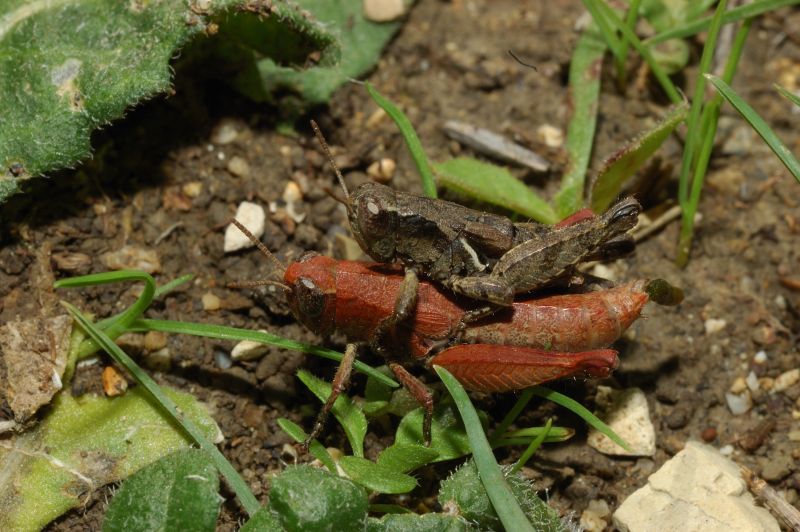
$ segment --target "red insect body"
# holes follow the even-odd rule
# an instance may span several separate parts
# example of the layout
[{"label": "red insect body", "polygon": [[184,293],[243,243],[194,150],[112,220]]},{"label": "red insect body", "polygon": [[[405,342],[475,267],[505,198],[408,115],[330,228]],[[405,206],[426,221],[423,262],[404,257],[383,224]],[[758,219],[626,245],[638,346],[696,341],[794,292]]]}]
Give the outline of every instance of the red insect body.
[{"label": "red insect body", "polygon": [[608,377],[618,365],[617,352],[611,349],[594,350],[577,353],[561,353],[524,347],[503,345],[467,344],[448,348],[432,358],[431,363],[447,368],[464,386],[471,390],[485,392],[502,392],[521,389],[537,384],[557,379],[574,376],[601,378]]},{"label": "red insect body", "polygon": [[[513,307],[466,327],[462,338],[470,344],[453,346],[434,356],[430,362],[447,368],[469,388],[481,391],[500,391],[518,389],[557,378],[581,375],[605,377],[618,366],[618,358],[613,350],[601,349],[616,340],[639,315],[648,299],[641,281],[606,290],[579,294],[549,296],[514,303]],[[403,279],[402,268],[390,265],[335,260],[329,257],[312,256],[290,265],[283,279],[294,290],[290,302],[296,316],[309,328],[322,335],[338,330],[352,341],[372,341],[382,322],[391,315]],[[431,283],[420,282],[415,313],[394,337],[401,339],[393,345],[398,354],[421,358],[429,355],[432,347],[451,337],[465,312],[480,304],[445,293]],[[295,293],[298,287],[317,288],[324,294],[323,311],[314,313],[303,309],[302,298]]]}]

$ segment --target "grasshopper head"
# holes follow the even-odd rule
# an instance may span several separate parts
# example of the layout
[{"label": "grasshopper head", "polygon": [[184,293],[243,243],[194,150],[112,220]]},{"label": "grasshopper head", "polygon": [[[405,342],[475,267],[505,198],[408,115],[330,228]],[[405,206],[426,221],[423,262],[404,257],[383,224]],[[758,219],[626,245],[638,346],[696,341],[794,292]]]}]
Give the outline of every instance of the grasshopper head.
[{"label": "grasshopper head", "polygon": [[631,196],[620,201],[609,209],[602,217],[605,218],[609,232],[614,235],[622,233],[632,228],[637,224],[638,216],[641,212],[642,208],[638,201]]},{"label": "grasshopper head", "polygon": [[288,299],[290,308],[294,316],[309,329],[321,335],[326,335],[332,333],[335,327],[336,282],[335,275],[336,261],[329,257],[309,253],[290,265],[285,272],[284,281],[290,288]]},{"label": "grasshopper head", "polygon": [[395,191],[389,187],[376,183],[369,182],[360,186],[350,197],[351,203],[348,209],[348,215],[351,228],[355,238],[364,251],[373,259],[380,262],[393,262],[395,257],[397,218]]}]

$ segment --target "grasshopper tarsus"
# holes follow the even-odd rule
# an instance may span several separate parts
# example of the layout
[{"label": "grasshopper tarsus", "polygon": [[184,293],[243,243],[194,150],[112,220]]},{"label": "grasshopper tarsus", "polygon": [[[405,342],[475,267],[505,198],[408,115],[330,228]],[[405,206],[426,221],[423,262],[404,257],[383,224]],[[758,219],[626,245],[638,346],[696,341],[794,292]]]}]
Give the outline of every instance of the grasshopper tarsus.
[{"label": "grasshopper tarsus", "polygon": [[426,447],[430,447],[432,438],[433,395],[431,393],[422,382],[406,370],[402,365],[395,363],[390,363],[389,366],[394,375],[424,409],[423,428],[422,427],[423,442]]}]

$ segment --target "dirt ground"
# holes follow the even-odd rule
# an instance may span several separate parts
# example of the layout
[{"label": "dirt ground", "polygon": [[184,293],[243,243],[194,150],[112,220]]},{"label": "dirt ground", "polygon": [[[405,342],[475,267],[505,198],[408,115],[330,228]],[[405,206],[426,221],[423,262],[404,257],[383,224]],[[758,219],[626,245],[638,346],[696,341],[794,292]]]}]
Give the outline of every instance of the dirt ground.
[{"label": "dirt ground", "polygon": [[[620,346],[622,364],[610,380],[617,387],[639,386],[646,392],[658,443],[654,458],[625,459],[606,457],[586,445],[583,424],[549,403],[531,407],[521,420],[534,425],[551,416],[579,431],[571,443],[547,446],[530,463],[529,473],[557,509],[577,515],[594,499],[604,499],[613,510],[690,439],[704,439],[762,475],[794,504],[799,505],[800,382],[778,392],[770,389],[774,378],[800,366],[800,247],[798,243],[800,187],[750,129],[726,106],[703,199],[691,262],[683,271],[673,264],[680,223],[674,222],[641,243],[634,256],[609,266],[617,280],[662,277],[684,289],[687,299],[675,309],[650,305]],[[255,250],[223,255],[223,227],[242,200],[276,206],[262,241],[282,259],[291,260],[306,250],[341,254],[336,235],[348,232],[343,208],[324,192],[334,180],[308,128],[291,138],[276,133],[276,110],[250,103],[214,80],[198,80],[179,69],[175,96],[150,101],[93,138],[96,156],[78,169],[38,183],[30,194],[3,206],[0,240],[0,321],[38,312],[29,276],[40,249],[51,247],[57,278],[108,270],[99,255],[131,243],[157,252],[160,282],[191,272],[196,279],[154,305],[147,316],[267,330],[295,340],[344,347],[341,337],[330,341],[314,336],[280,311],[278,302],[255,290],[228,290],[226,282],[265,278],[271,266]],[[544,123],[565,130],[570,110],[566,79],[581,9],[580,2],[489,2],[421,0],[368,80],[407,112],[432,160],[470,152],[444,137],[441,125],[450,118],[493,129],[546,155],[555,165],[548,176],[513,171],[532,185],[552,192],[563,169],[564,153],[544,146],[535,131]],[[227,439],[221,448],[263,501],[267,497],[269,475],[295,459],[283,445],[291,441],[275,423],[285,416],[308,428],[318,405],[293,377],[300,366],[330,379],[334,364],[274,348],[260,361],[230,364],[230,343],[174,335],[169,337],[170,369],[156,374],[159,381],[191,392],[208,404]],[[757,108],[795,153],[800,152],[800,116],[770,88],[773,82],[800,85],[800,14],[783,10],[754,24],[734,87]],[[398,162],[391,187],[420,192],[420,183],[402,140],[391,119],[375,120],[376,108],[362,87],[352,84],[339,91],[327,107],[312,112],[334,147],[351,187],[368,179],[366,167],[385,156]],[[667,100],[643,77],[621,94],[604,79],[592,168],[664,113]],[[649,170],[650,177],[671,176],[641,198],[648,214],[654,217],[674,203],[681,144],[670,138]],[[137,293],[129,286],[113,285],[61,294],[97,316],[108,316],[129,305]],[[100,492],[85,509],[71,512],[49,527],[52,531],[98,529],[106,495]],[[759,380],[749,412],[732,416],[724,396],[752,371]],[[290,179],[302,190],[302,223],[291,221],[281,207],[282,194]],[[446,466],[424,469],[413,502],[431,495]],[[596,383],[566,382],[553,386],[591,406]],[[394,428],[373,422],[367,440],[368,456],[379,453]],[[499,418],[515,399],[510,395],[475,398]],[[242,516],[229,493],[220,526],[231,530]],[[346,449],[345,439],[333,422],[325,431],[326,444]],[[203,310],[202,296],[210,292],[220,297],[220,310]],[[536,71],[519,65],[506,54],[509,49],[538,67]],[[677,81],[688,94],[692,70]],[[499,459],[512,462],[516,454],[501,450]],[[693,66],[699,54],[698,40],[692,40]],[[362,391],[363,379],[356,379],[354,393]]]}]

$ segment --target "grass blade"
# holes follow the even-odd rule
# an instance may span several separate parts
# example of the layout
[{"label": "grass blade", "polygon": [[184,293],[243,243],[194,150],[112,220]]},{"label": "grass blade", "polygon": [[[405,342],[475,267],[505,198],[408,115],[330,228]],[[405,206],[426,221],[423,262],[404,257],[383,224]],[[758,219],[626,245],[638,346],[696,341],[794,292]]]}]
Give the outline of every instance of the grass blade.
[{"label": "grass blade", "polygon": [[530,531],[534,530],[520,506],[496,461],[477,414],[466,392],[459,382],[445,369],[438,366],[433,367],[452,396],[464,423],[468,436],[479,475],[494,508],[506,530],[521,531]]},{"label": "grass blade", "polygon": [[648,47],[644,45],[631,28],[629,28],[621,18],[617,15],[615,11],[603,2],[598,2],[598,7],[602,13],[614,27],[618,31],[626,38],[648,64],[653,74],[659,82],[667,95],[674,104],[679,103],[684,99],[659,64],[652,55]]},{"label": "grass blade", "polygon": [[78,323],[92,339],[118,363],[128,371],[134,378],[150,395],[153,399],[192,439],[200,448],[208,454],[216,467],[226,480],[247,513],[252,516],[259,508],[259,503],[243,479],[222,454],[217,447],[207,440],[197,426],[182,414],[175,403],[161,391],[160,387],[123,351],[116,345],[110,337],[96,327],[75,307],[66,302],[62,303]]},{"label": "grass blade", "polygon": [[607,425],[579,403],[568,397],[556,391],[540,386],[535,386],[530,388],[534,395],[544,398],[568,409],[583,419],[586,423],[600,432],[616,443],[625,450],[631,451],[630,446],[623,440]]},{"label": "grass blade", "polygon": [[[800,4],[800,0],[756,0],[756,1],[734,8],[724,14],[722,20],[722,24],[726,24],[757,16],[770,11],[778,9],[782,7]],[[681,38],[691,36],[701,32],[710,27],[713,16],[708,16],[670,29],[643,41],[644,46],[650,46],[675,38]]]},{"label": "grass blade", "polygon": [[625,48],[623,44],[602,11],[600,4],[605,0],[581,0],[584,6],[590,14],[606,45],[611,51],[616,60],[624,61]]},{"label": "grass blade", "polygon": [[[129,331],[139,332],[154,331],[182,334],[187,334],[224,340],[231,340],[236,341],[249,340],[309,354],[336,361],[341,361],[343,354],[336,351],[291,340],[269,333],[210,324],[192,323],[169,320],[139,319],[131,324]],[[356,359],[353,368],[371,377],[389,387],[398,387],[399,384],[384,374]]]},{"label": "grass blade", "polygon": [[[318,440],[314,439],[309,443],[309,452],[324,465],[328,468],[331,473],[338,474],[334,460],[328,451]],[[307,433],[297,424],[285,418],[278,418],[277,423],[281,429],[294,439],[298,443],[304,443],[308,437]]]},{"label": "grass blade", "polygon": [[785,88],[777,84],[773,84],[774,88],[783,96],[797,106],[800,106],[800,96],[796,95]]},{"label": "grass blade", "polygon": [[569,165],[554,200],[559,219],[563,219],[580,209],[583,205],[584,184],[593,145],[596,126],[602,62],[606,46],[594,28],[589,28],[583,32],[579,38],[570,63],[569,80],[569,89],[572,100],[571,105],[573,111],[568,125],[566,147],[569,158]]},{"label": "grass blade", "polygon": [[544,429],[531,443],[523,453],[511,469],[512,474],[518,472],[528,461],[538,449],[547,437],[552,427],[552,418],[548,418]]},{"label": "grass blade", "polygon": [[800,164],[788,148],[749,104],[748,104],[737,94],[733,90],[727,83],[721,79],[712,75],[707,74],[706,78],[713,84],[715,88],[742,116],[754,129],[797,180],[800,182]]},{"label": "grass blade", "polygon": [[529,389],[525,389],[521,394],[514,405],[501,422],[497,426],[489,439],[493,441],[504,436],[509,426],[514,422],[533,396],[533,392]]},{"label": "grass blade", "polygon": [[407,116],[392,102],[384,97],[369,83],[365,83],[366,90],[372,98],[392,119],[400,130],[420,174],[424,194],[428,197],[433,198],[437,197],[436,185],[431,167],[418,136]]}]

